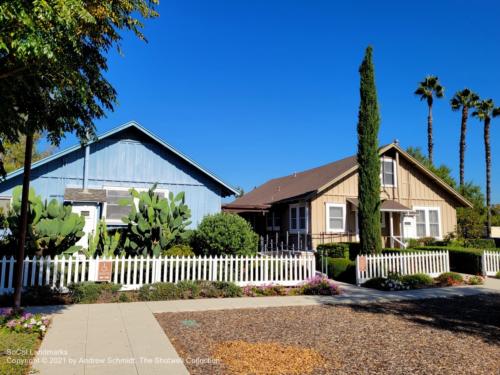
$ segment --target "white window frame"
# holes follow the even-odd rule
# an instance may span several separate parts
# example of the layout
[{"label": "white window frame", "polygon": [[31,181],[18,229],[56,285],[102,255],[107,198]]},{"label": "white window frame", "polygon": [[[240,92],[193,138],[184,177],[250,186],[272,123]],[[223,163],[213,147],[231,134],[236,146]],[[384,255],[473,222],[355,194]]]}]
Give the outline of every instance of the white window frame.
[{"label": "white window frame", "polygon": [[[384,187],[397,187],[397,170],[396,161],[395,159],[390,157],[385,156],[381,158],[380,167],[380,176],[381,186]],[[392,161],[393,165],[393,172],[394,184],[384,184],[383,173],[383,168],[384,162],[389,162],[387,161]]]},{"label": "white window frame", "polygon": [[[347,219],[346,204],[338,203],[326,203],[325,205],[326,213],[325,211],[326,225],[326,232],[329,233],[345,233],[346,231],[346,221]],[[335,228],[331,228],[330,225],[330,208],[333,207],[342,208],[343,212],[343,224],[341,229]]]},{"label": "white window frame", "polygon": [[267,219],[269,219],[270,218],[266,218],[266,222],[267,230],[270,231],[280,231],[280,225],[276,225],[276,218],[278,215],[279,214],[274,211],[270,211],[269,210],[268,215],[271,215],[271,221],[272,225],[271,226],[267,225]]},{"label": "white window frame", "polygon": [[[149,188],[134,187],[114,186],[103,186],[102,189],[106,191],[106,195],[108,190],[128,191],[134,189],[139,192],[149,191]],[[108,202],[103,202],[103,208],[101,217],[106,219],[106,223],[114,226],[121,225],[125,226],[126,224],[121,220],[117,220],[107,219],[107,208]],[[164,193],[165,197],[168,197],[169,191],[168,189],[157,188],[155,191],[156,192]],[[138,202],[139,202],[138,198],[132,198],[135,205],[136,209],[138,208]]]},{"label": "white window frame", "polygon": [[[303,203],[298,203],[296,204],[290,204],[289,207],[289,232],[292,233],[307,233],[308,229],[308,220],[309,222],[308,213],[308,208],[307,204]],[[304,208],[305,210],[305,228],[300,228],[300,208]],[[293,208],[295,208],[297,213],[296,218],[296,228],[292,230],[292,217],[291,213]]]},{"label": "white window frame", "polygon": [[[417,238],[429,237],[431,237],[430,230],[430,229],[429,211],[437,211],[438,215],[438,236],[431,236],[437,239],[441,239],[442,237],[442,227],[441,212],[440,207],[436,206],[413,206],[413,210],[415,211],[420,210],[425,212],[424,217],[425,215],[425,235],[422,237],[423,236],[418,237],[418,231],[416,231],[416,234]],[[417,225],[417,222],[414,224]]]}]

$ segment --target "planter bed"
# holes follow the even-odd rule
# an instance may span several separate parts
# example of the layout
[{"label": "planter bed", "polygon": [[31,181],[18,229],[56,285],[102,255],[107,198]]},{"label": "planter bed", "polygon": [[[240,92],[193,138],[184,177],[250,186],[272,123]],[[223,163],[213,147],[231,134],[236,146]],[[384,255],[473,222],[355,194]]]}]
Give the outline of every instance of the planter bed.
[{"label": "planter bed", "polygon": [[[498,315],[490,312],[500,310],[500,295],[448,298],[445,303],[440,299],[346,306],[316,306],[173,313],[156,314],[157,319],[180,356],[186,360],[186,366],[191,374],[333,374],[455,374],[459,373],[478,374],[493,374],[498,372],[498,359],[500,355],[500,323]],[[304,364],[298,368],[297,362]]]}]

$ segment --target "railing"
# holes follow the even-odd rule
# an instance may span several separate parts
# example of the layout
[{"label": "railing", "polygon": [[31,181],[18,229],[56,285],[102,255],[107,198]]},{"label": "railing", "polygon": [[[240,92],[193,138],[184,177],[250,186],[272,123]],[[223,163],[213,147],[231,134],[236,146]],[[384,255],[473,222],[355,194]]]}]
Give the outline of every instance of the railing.
[{"label": "railing", "polygon": [[312,251],[311,235],[303,233],[289,233],[288,231],[282,236],[277,232],[270,233],[260,237],[260,252],[263,253],[290,253],[305,251]]},{"label": "railing", "polygon": [[[314,276],[316,271],[314,257],[311,253],[297,256],[288,255],[273,256],[169,257],[139,257],[93,258],[57,256],[53,258],[47,257],[25,258],[23,269],[23,287],[38,286],[50,286],[64,292],[71,283],[87,281],[99,281],[100,266],[104,263],[110,267],[110,282],[122,284],[122,290],[132,290],[140,288],[142,285],[157,282],[171,282],[176,283],[183,280],[227,281],[236,283],[241,286],[252,285],[277,284],[287,286],[297,285]],[[13,292],[14,269],[16,261],[13,257],[9,258],[3,257],[0,263],[0,294]]]},{"label": "railing", "polygon": [[401,275],[409,275],[419,273],[424,273],[432,277],[435,277],[444,272],[450,272],[448,251],[436,251],[434,252],[427,252],[377,255],[357,256],[356,261],[356,283],[359,285],[373,278],[380,277],[387,277],[388,273],[397,273]]},{"label": "railing", "polygon": [[482,257],[482,271],[483,275],[488,276],[495,276],[500,270],[500,251],[484,251]]}]

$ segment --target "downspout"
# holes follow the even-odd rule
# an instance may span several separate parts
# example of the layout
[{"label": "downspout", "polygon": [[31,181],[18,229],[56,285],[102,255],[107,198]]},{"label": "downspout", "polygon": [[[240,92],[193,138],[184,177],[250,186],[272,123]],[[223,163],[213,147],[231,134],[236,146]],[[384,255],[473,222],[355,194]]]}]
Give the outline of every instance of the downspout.
[{"label": "downspout", "polygon": [[88,178],[89,168],[90,148],[88,143],[84,146],[85,152],[84,160],[83,177],[83,191],[87,193],[88,187]]}]

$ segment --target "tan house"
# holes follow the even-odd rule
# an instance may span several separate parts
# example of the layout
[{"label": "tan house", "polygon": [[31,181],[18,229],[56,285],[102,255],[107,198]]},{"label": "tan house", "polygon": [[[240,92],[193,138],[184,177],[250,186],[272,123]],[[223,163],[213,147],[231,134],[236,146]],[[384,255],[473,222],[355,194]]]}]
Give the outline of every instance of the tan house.
[{"label": "tan house", "polygon": [[[222,207],[224,211],[237,213],[246,218],[258,233],[269,239],[294,246],[304,248],[316,248],[320,243],[335,242],[353,242],[358,241],[357,207],[358,203],[358,167],[356,155],[329,164],[291,175],[273,179],[256,188],[229,204]],[[407,240],[411,238],[430,237],[440,238],[456,230],[456,207],[471,207],[471,203],[401,148],[396,142],[383,147],[379,150],[381,161],[381,218],[383,247],[404,247]]]}]

